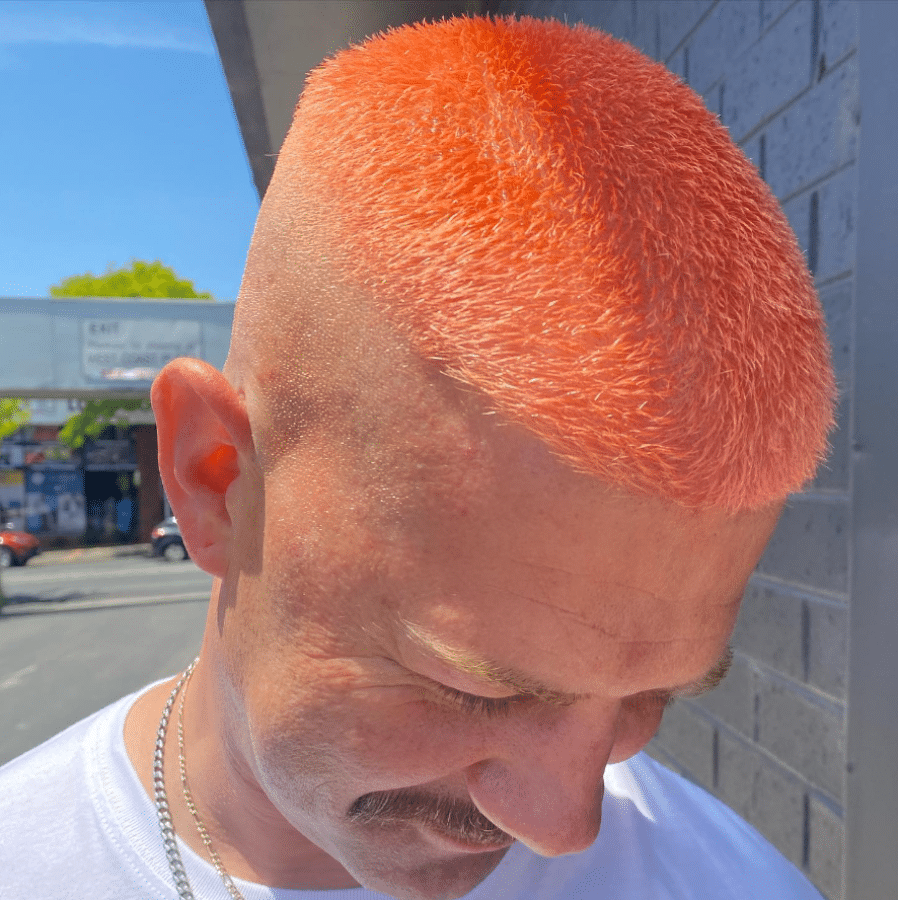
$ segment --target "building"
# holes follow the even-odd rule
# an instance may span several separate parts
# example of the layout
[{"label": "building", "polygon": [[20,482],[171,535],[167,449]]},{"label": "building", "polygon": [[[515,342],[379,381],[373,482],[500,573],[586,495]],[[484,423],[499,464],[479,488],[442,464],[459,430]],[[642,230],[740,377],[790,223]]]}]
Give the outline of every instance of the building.
[{"label": "building", "polygon": [[0,396],[29,398],[32,422],[0,446],[0,503],[5,519],[39,536],[43,543],[149,541],[151,528],[164,516],[165,502],[157,466],[156,428],[151,412],[128,413],[128,428],[113,427],[75,452],[57,440],[59,427],[88,400],[131,400],[148,398],[153,378],[169,360],[182,355],[201,358],[220,368],[225,363],[234,304],[157,300],[0,298],[0,357],[5,361],[0,380]]}]

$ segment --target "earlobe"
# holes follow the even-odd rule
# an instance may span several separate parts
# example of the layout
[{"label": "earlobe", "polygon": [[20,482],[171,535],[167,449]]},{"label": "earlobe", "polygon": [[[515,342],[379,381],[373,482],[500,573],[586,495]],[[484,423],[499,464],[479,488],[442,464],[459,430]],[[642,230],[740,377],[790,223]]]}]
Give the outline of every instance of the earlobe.
[{"label": "earlobe", "polygon": [[223,578],[231,556],[233,525],[226,503],[226,491],[241,475],[241,454],[253,453],[253,445],[247,412],[242,398],[221,372],[204,362],[192,359],[178,359],[169,363],[158,376],[150,393],[157,424],[160,474],[191,558],[203,569],[216,577]]}]

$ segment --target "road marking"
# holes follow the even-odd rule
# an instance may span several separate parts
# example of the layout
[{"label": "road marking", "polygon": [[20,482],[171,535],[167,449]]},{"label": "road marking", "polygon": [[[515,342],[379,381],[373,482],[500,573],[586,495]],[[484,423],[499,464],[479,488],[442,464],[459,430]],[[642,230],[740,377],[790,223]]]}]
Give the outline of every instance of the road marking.
[{"label": "road marking", "polygon": [[209,592],[194,592],[174,595],[170,594],[154,596],[110,598],[95,600],[12,602],[3,607],[2,615],[40,614],[45,613],[106,608],[111,607],[135,606],[193,601],[209,601]]},{"label": "road marking", "polygon": [[[93,579],[116,578],[123,576],[132,576],[145,575],[158,577],[163,576],[171,576],[179,574],[179,569],[165,569],[163,565],[150,563],[139,567],[128,567],[112,569],[96,569],[82,570],[78,572],[58,572],[44,575],[43,570],[35,568],[12,572],[6,571],[3,576],[4,582],[21,586],[45,582],[71,581],[83,576]],[[183,567],[181,573],[186,575],[203,574],[195,565]]]},{"label": "road marking", "polygon": [[31,664],[7,677],[4,681],[0,682],[0,690],[16,686],[28,675],[36,671],[36,664]]}]

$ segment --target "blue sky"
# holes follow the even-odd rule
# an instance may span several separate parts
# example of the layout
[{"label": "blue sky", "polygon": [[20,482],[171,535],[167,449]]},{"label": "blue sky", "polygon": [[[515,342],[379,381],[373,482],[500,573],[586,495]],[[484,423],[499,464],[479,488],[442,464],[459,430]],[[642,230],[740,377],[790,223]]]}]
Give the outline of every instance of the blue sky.
[{"label": "blue sky", "polygon": [[47,296],[49,286],[70,275],[128,265],[132,259],[160,260],[220,300],[235,300],[259,202],[202,0],[171,2],[93,2],[86,0],[1,0],[0,5],[0,170],[0,216],[3,238],[0,242],[0,296]]}]

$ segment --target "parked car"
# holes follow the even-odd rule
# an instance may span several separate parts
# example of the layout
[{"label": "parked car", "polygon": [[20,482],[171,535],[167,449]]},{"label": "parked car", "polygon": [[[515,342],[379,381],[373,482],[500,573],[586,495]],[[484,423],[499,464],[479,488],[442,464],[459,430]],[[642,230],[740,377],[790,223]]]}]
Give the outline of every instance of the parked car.
[{"label": "parked car", "polygon": [[152,555],[161,556],[168,561],[180,561],[188,558],[188,554],[186,549],[175,517],[169,517],[155,526],[151,533],[152,543]]},{"label": "parked car", "polygon": [[29,533],[15,530],[11,523],[6,523],[0,531],[0,567],[7,567],[15,565],[24,565],[34,556],[41,552],[38,539]]}]

